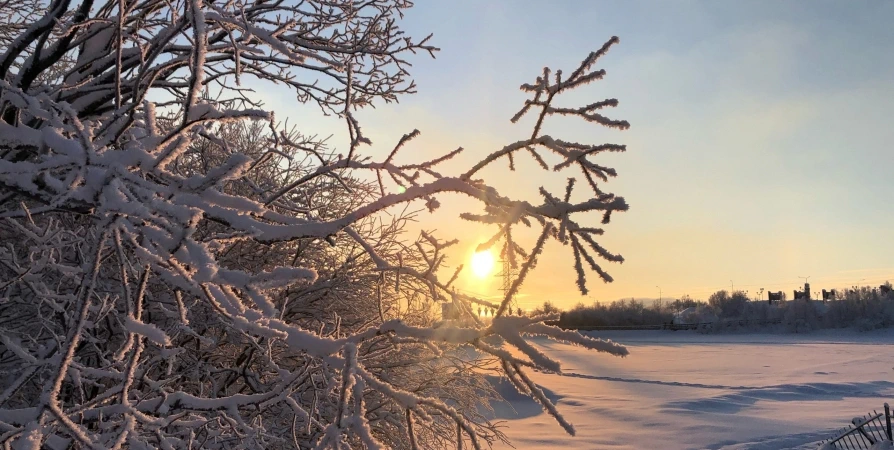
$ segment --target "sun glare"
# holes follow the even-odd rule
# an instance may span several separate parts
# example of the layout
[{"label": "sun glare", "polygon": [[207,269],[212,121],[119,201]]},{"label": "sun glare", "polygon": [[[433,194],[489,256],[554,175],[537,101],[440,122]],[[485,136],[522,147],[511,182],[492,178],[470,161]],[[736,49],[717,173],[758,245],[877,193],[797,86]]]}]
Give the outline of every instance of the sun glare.
[{"label": "sun glare", "polygon": [[474,274],[480,278],[483,278],[491,273],[494,265],[494,258],[490,251],[475,252],[471,259],[471,268]]}]

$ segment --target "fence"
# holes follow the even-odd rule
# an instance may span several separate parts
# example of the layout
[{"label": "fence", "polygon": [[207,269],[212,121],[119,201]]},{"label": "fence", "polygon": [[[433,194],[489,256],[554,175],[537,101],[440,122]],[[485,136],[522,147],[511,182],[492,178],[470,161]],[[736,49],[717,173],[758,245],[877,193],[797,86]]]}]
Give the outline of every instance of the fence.
[{"label": "fence", "polygon": [[823,442],[820,448],[821,450],[844,449],[851,450],[866,449],[870,449],[875,443],[886,440],[892,440],[892,436],[891,415],[889,405],[885,402],[883,414],[875,411],[860,418],[854,418],[851,425],[842,429],[833,437]]}]

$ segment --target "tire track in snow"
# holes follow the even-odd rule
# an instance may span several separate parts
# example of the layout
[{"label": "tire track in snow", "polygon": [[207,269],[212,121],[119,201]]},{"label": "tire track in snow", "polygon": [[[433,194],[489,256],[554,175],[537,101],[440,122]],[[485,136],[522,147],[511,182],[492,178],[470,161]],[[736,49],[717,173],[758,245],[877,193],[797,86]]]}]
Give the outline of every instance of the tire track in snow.
[{"label": "tire track in snow", "polygon": [[743,390],[736,390],[712,397],[686,400],[670,401],[661,405],[661,409],[666,412],[700,414],[726,414],[733,415],[753,406],[760,401],[779,402],[832,401],[838,401],[847,398],[877,398],[885,396],[885,391],[890,391],[894,383],[887,381],[871,381],[873,382],[788,384]]},{"label": "tire track in snow", "polygon": [[[779,396],[797,396],[802,397],[838,395],[851,393],[855,395],[845,395],[852,397],[863,397],[869,394],[878,396],[881,390],[894,388],[894,382],[884,380],[867,382],[839,383],[828,383],[824,382],[808,383],[785,384],[764,386],[736,386],[668,381],[590,375],[575,373],[562,373],[561,376],[616,382],[652,384],[676,387],[684,387],[738,391],[760,391]],[[872,392],[866,392],[866,388],[872,388]]]},{"label": "tire track in snow", "polygon": [[708,384],[665,381],[618,377],[590,375],[575,373],[569,373],[568,372],[560,374],[562,376],[589,379],[605,381],[633,383],[637,383],[652,384],[679,387],[686,387],[710,389],[737,390],[747,390],[764,389],[764,387],[744,386],[735,386]]}]

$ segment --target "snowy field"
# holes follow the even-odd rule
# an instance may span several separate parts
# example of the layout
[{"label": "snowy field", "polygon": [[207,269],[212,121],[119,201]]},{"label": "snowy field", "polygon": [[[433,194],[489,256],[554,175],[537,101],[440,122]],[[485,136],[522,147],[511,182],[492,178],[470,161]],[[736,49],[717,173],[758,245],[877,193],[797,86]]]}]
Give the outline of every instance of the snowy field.
[{"label": "snowy field", "polygon": [[514,392],[507,383],[499,389],[512,404],[495,405],[497,419],[507,420],[507,434],[518,449],[812,449],[854,417],[882,407],[884,402],[894,398],[894,330],[864,333],[838,330],[806,334],[759,334],[707,335],[690,332],[649,331],[591,332],[592,336],[612,339],[628,346],[630,356],[622,359],[544,340],[535,340],[538,346],[563,363],[563,375],[532,373],[532,378],[545,389],[577,431],[577,437],[569,437],[536,403]]}]

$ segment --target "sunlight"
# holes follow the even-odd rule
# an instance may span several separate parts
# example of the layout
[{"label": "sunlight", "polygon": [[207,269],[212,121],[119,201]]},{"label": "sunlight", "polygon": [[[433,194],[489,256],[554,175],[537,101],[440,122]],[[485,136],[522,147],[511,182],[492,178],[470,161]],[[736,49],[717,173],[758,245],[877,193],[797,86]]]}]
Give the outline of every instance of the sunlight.
[{"label": "sunlight", "polygon": [[490,274],[493,268],[495,262],[492,253],[488,250],[480,252],[477,252],[472,255],[471,262],[471,268],[474,274],[480,278],[483,278]]}]

